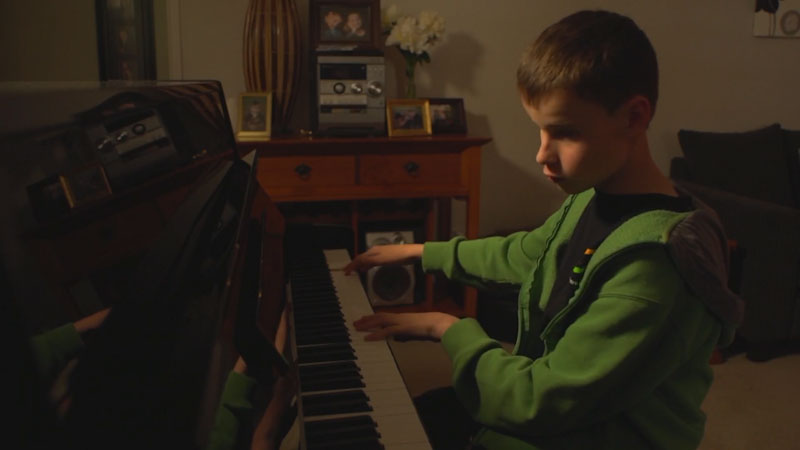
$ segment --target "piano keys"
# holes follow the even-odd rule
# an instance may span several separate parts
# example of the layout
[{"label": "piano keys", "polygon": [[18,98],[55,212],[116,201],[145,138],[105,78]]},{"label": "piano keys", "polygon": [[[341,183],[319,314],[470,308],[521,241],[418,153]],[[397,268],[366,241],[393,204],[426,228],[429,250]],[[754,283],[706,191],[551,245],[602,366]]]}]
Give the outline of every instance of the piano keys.
[{"label": "piano keys", "polygon": [[373,311],[358,277],[345,275],[343,269],[350,260],[347,250],[327,250],[320,252],[289,253],[290,297],[293,326],[292,353],[297,363],[300,381],[298,412],[302,424],[301,449],[431,449],[430,445],[387,341],[364,341],[362,333],[354,330],[353,321]]}]

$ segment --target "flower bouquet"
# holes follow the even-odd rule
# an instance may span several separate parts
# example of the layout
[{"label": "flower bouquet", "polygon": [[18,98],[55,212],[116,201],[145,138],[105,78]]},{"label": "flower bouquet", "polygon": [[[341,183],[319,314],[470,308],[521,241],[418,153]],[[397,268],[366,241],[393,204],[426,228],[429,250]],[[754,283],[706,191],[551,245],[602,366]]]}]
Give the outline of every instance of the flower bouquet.
[{"label": "flower bouquet", "polygon": [[396,46],[405,59],[407,81],[406,98],[416,98],[415,70],[417,65],[430,62],[429,52],[443,37],[445,30],[445,20],[435,12],[429,11],[422,11],[416,16],[402,16],[398,14],[396,5],[392,5],[383,11],[382,19],[384,34],[388,35],[385,44],[389,46]]}]

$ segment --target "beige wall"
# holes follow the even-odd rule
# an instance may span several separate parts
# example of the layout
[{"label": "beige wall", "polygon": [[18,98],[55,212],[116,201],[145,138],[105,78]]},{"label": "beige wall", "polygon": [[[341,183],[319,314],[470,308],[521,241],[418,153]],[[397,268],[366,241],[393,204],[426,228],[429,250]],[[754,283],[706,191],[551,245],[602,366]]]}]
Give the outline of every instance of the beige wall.
[{"label": "beige wall", "polygon": [[[521,109],[514,84],[514,70],[520,53],[547,25],[576,10],[601,7],[629,15],[649,34],[658,54],[662,77],[660,103],[650,132],[651,148],[660,167],[666,171],[671,157],[680,153],[675,133],[682,128],[723,131],[747,130],[775,122],[800,130],[800,39],[768,39],[752,37],[754,0],[674,0],[670,2],[623,0],[553,2],[546,0],[504,0],[490,3],[483,0],[405,0],[396,2],[402,12],[415,13],[422,9],[436,10],[447,19],[448,34],[444,42],[432,52],[432,63],[418,70],[418,96],[464,97],[471,134],[491,136],[494,141],[483,152],[481,230],[482,235],[539,224],[560,202],[564,196],[543,177],[534,160],[539,134]],[[81,23],[81,17],[93,17],[93,0],[63,2],[48,0],[49,8],[36,7],[43,2],[19,2],[27,7],[3,6],[0,49],[3,60],[1,78],[28,77],[33,80],[45,73],[57,73],[75,80],[97,74],[95,53],[94,22],[90,18],[71,32],[62,27],[66,13],[76,16],[70,22]],[[167,29],[159,32],[170,36],[170,74],[187,79],[220,79],[232,104],[243,89],[241,44],[244,16],[249,0],[157,0],[156,5],[165,5]],[[400,71],[396,51],[387,50],[389,95],[399,95],[395,72]],[[299,97],[293,121],[295,128],[308,127],[308,98],[305,90]],[[40,68],[16,73],[6,63],[11,58],[23,58],[28,66]],[[297,0],[305,24],[309,0]],[[307,63],[300,86],[309,86]],[[77,47],[92,49],[83,55]],[[72,42],[60,38],[72,35]]]},{"label": "beige wall", "polygon": [[96,30],[93,0],[73,0],[68,2],[53,0],[42,1],[4,0],[0,5],[0,81],[12,81],[97,80],[99,76],[98,68]]}]

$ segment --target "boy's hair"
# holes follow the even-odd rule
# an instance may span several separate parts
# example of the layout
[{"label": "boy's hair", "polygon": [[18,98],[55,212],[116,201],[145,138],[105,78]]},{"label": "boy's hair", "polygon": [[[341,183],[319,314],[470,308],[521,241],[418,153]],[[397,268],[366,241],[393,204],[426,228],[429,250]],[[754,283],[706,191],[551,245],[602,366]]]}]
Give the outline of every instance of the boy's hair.
[{"label": "boy's hair", "polygon": [[517,84],[526,103],[535,105],[547,94],[557,89],[570,89],[583,99],[599,103],[611,113],[633,96],[639,94],[648,98],[654,113],[658,95],[658,70],[655,52],[647,36],[630,18],[607,11],[580,11],[564,18],[546,29],[523,55],[517,70]]}]

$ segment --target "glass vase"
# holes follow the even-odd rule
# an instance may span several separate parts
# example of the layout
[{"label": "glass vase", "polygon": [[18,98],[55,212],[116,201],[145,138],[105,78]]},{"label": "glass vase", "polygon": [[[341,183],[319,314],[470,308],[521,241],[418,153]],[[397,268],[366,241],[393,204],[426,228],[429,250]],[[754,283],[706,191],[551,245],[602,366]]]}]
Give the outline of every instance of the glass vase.
[{"label": "glass vase", "polygon": [[416,98],[416,93],[415,70],[417,65],[417,61],[414,55],[409,53],[404,52],[406,67],[405,71],[407,84],[406,85],[406,89],[405,98]]}]

